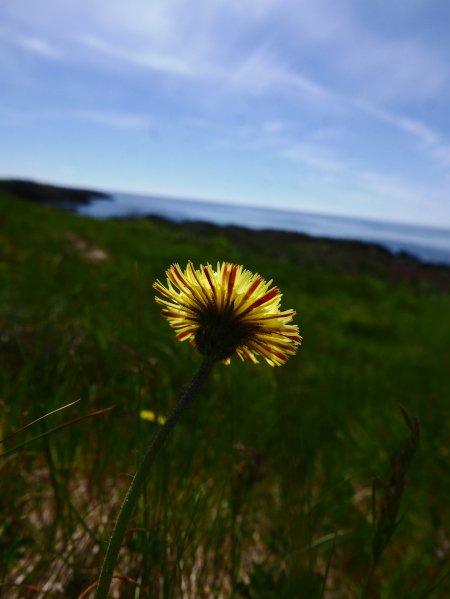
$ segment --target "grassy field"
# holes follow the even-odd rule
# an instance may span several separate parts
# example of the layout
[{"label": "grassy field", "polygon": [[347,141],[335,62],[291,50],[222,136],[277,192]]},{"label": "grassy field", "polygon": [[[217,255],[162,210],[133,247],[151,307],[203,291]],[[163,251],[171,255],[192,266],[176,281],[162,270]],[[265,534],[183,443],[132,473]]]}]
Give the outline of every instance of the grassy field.
[{"label": "grassy field", "polygon": [[[213,229],[206,234],[152,220],[100,222],[2,196],[0,200],[0,439],[53,410],[80,399],[78,403],[45,418],[0,445],[0,596],[6,598],[77,597],[98,578],[106,542],[132,474],[160,425],[140,418],[141,409],[165,417],[201,364],[201,356],[187,343],[178,342],[155,302],[152,284],[172,264],[234,262],[273,281],[283,292],[282,309],[294,308],[303,342],[296,356],[280,369],[232,360],[231,366],[218,365],[158,459],[120,555],[116,573],[128,578],[114,581],[110,596],[124,598],[174,598],[329,599],[348,598],[443,599],[450,596],[450,428],[450,294],[423,276],[411,282],[374,275],[374,269],[343,270],[317,256],[305,264],[292,247],[283,253],[281,242],[260,252]],[[394,482],[390,454],[398,456],[410,432],[398,404],[421,422],[421,441],[407,473],[399,472],[393,495],[376,478]],[[384,526],[385,538],[399,522],[369,580],[375,542]],[[29,440],[71,421],[68,426],[11,450]],[[385,516],[393,501],[398,516]],[[113,406],[112,410],[71,422]]]}]

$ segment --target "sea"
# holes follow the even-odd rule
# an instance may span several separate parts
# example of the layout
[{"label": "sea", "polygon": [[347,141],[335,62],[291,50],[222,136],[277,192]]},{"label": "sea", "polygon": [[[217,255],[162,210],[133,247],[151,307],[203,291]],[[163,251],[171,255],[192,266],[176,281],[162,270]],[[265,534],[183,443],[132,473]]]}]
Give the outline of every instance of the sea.
[{"label": "sea", "polygon": [[405,252],[425,262],[450,266],[450,229],[339,216],[265,207],[168,198],[149,195],[114,193],[107,199],[93,199],[89,204],[77,207],[77,214],[100,218],[134,218],[154,215],[176,222],[201,221],[220,226],[235,225],[257,230],[274,230],[303,233],[316,237],[352,240],[379,244],[394,254]]}]

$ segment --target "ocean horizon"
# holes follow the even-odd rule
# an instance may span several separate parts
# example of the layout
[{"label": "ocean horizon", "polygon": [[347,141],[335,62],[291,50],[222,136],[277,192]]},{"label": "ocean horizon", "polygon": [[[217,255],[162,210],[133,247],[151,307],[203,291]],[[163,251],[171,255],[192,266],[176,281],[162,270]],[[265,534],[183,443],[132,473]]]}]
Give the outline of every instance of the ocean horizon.
[{"label": "ocean horizon", "polygon": [[418,225],[386,222],[355,217],[340,216],[255,206],[170,198],[160,196],[116,193],[110,193],[107,200],[93,198],[88,205],[79,205],[76,210],[77,214],[99,218],[131,218],[157,216],[174,222],[201,221],[220,226],[233,225],[258,230],[270,229],[279,231],[303,233],[315,237],[361,241],[380,245],[394,254],[405,252],[425,262],[450,266],[450,229]]}]

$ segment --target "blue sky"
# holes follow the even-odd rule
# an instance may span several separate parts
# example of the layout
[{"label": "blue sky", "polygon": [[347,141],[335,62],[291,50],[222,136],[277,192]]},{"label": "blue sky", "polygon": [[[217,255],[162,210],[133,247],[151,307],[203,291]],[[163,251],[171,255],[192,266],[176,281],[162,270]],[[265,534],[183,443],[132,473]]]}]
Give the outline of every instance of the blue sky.
[{"label": "blue sky", "polygon": [[0,177],[16,177],[110,190],[252,204],[450,227],[450,2],[439,0],[205,0],[1,0],[0,9]]}]

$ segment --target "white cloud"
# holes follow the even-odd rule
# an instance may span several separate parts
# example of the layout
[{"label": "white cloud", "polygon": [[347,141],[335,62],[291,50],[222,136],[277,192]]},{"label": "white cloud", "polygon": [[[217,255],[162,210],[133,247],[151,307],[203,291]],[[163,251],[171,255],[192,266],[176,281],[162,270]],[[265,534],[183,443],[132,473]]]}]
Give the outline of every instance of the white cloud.
[{"label": "white cloud", "polygon": [[156,53],[149,50],[128,50],[117,45],[93,36],[82,36],[80,42],[82,45],[110,56],[115,60],[117,59],[154,70],[161,71],[177,75],[191,75],[191,69],[187,62],[182,60],[175,56],[165,55]]},{"label": "white cloud", "polygon": [[[251,68],[252,58],[261,53],[267,60],[267,78],[274,79],[271,73],[274,69],[286,80],[310,93],[321,93],[332,86],[338,94],[346,90],[364,97],[386,101],[401,97],[423,98],[437,93],[448,80],[449,70],[446,61],[435,50],[409,35],[390,36],[364,24],[358,18],[353,1],[317,0],[313,3],[302,0],[189,0],[133,0],[132,4],[120,0],[40,0],[39,9],[32,9],[29,2],[9,2],[3,10],[4,17],[9,17],[9,28],[20,33],[29,49],[48,57],[53,56],[60,43],[70,44],[73,39],[80,39],[100,51],[131,62],[175,74],[200,73],[206,76],[240,70],[243,74]],[[311,76],[310,60],[321,77]],[[259,67],[258,73],[265,77]]]},{"label": "white cloud", "polygon": [[15,41],[19,45],[25,49],[29,51],[45,58],[54,59],[58,59],[62,57],[61,51],[47,41],[38,37],[19,36]]},{"label": "white cloud", "polygon": [[448,169],[450,166],[450,144],[443,139],[443,135],[422,122],[403,115],[400,115],[386,111],[366,102],[358,101],[355,106],[377,119],[387,123],[402,132],[412,137],[419,142],[424,152],[435,162],[442,167]]},{"label": "white cloud", "polygon": [[[424,108],[424,101],[439,98],[439,106],[448,104],[449,63],[450,45],[443,39],[430,40],[419,27],[383,26],[380,19],[370,19],[371,14],[395,18],[395,7],[373,3],[362,9],[357,0],[160,0],[39,0],[39,6],[31,0],[2,0],[0,8],[2,55],[0,74],[11,86],[2,121],[10,108],[21,123],[58,119],[93,123],[125,132],[147,130],[158,117],[170,121],[180,138],[198,135],[207,147],[252,153],[252,161],[263,155],[308,174],[331,193],[333,182],[343,195],[379,203],[383,195],[402,206],[428,201],[426,191],[415,192],[421,182],[440,174],[444,189],[450,176],[450,148],[446,114],[433,113],[433,121]],[[22,50],[43,59],[37,70]],[[383,159],[383,148],[389,146],[392,164]],[[55,61],[46,72],[49,60]]]},{"label": "white cloud", "polygon": [[12,28],[22,32],[21,43],[30,50],[49,58],[58,56],[60,44],[69,45],[66,55],[76,56],[72,41],[78,40],[89,49],[138,66],[165,72],[174,76],[196,76],[215,84],[219,81],[263,92],[281,85],[291,86],[313,96],[332,96],[336,94],[353,94],[381,102],[404,98],[424,98],[437,93],[448,80],[448,65],[430,48],[410,37],[391,39],[377,31],[369,29],[358,20],[351,1],[317,0],[313,3],[297,0],[239,0],[217,0],[213,3],[206,0],[134,0],[132,4],[119,0],[68,0],[62,4],[54,0],[41,0],[40,11],[25,10],[21,7],[9,8]]},{"label": "white cloud", "polygon": [[[69,118],[78,119],[82,121],[88,121],[118,129],[127,130],[148,130],[152,123],[149,117],[132,113],[114,113],[103,111],[86,111],[72,112],[68,111],[64,116],[64,118]],[[61,114],[58,118],[62,118]]]},{"label": "white cloud", "polygon": [[341,59],[340,70],[346,81],[347,85],[351,85],[356,95],[367,98],[377,102],[390,103],[402,100],[422,100],[432,97],[441,90],[448,80],[450,71],[444,61],[435,53],[416,40],[406,39],[390,40],[366,31],[355,32],[353,39],[344,45],[345,62]]},{"label": "white cloud", "polygon": [[14,110],[4,106],[0,105],[0,121],[7,125],[12,123],[25,129],[29,127],[34,123],[42,123],[54,121],[75,121],[88,122],[107,127],[124,131],[148,131],[155,126],[155,121],[151,116],[129,112],[118,112],[106,111],[61,109],[57,110],[36,110],[35,112],[26,114],[18,109]]},{"label": "white cloud", "polygon": [[404,131],[416,137],[424,144],[430,146],[435,146],[440,143],[438,134],[430,129],[431,128],[420,122],[416,120],[406,117],[398,117],[396,120],[396,124]]},{"label": "white cloud", "polygon": [[282,150],[282,154],[286,157],[290,159],[321,171],[336,173],[348,170],[348,165],[343,161],[337,158],[329,148],[307,143],[294,143]]},{"label": "white cloud", "polygon": [[331,100],[333,96],[332,92],[322,85],[303,75],[285,72],[281,69],[276,69],[277,76],[276,77],[280,82],[288,84],[301,90],[312,96],[319,97],[327,97]]},{"label": "white cloud", "polygon": [[264,123],[263,128],[264,132],[269,134],[270,135],[279,133],[285,129],[285,125],[282,121],[278,120],[274,121],[268,121]]}]

